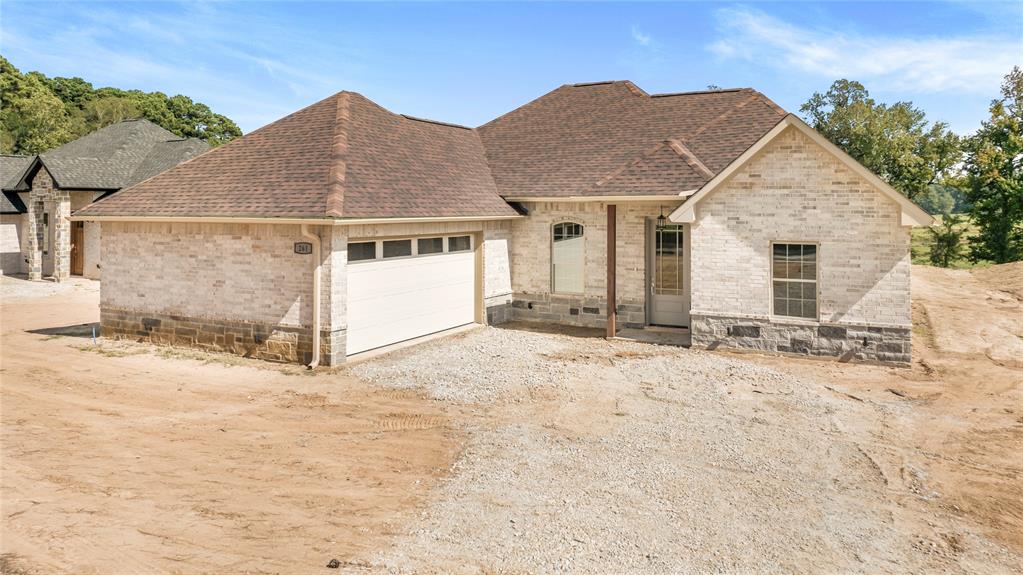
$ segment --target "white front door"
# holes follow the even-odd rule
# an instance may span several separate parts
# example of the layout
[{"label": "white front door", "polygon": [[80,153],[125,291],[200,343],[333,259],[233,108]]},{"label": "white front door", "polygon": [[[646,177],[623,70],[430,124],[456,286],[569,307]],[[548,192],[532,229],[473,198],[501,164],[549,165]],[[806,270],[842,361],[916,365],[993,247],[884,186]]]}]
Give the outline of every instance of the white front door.
[{"label": "white front door", "polygon": [[651,251],[648,260],[650,264],[649,279],[650,283],[649,298],[649,322],[654,325],[673,326],[689,326],[689,302],[685,228],[681,225],[667,225],[659,228],[652,224],[648,244]]},{"label": "white front door", "polygon": [[[350,242],[349,252],[352,257],[356,243],[370,253],[361,261],[350,261],[347,267],[348,293],[347,309],[348,325],[346,347],[349,355],[430,334],[474,322],[476,302],[476,258],[470,236],[428,238],[358,242]],[[424,246],[435,246],[427,254]],[[388,254],[390,247],[392,243],[395,251]]]}]

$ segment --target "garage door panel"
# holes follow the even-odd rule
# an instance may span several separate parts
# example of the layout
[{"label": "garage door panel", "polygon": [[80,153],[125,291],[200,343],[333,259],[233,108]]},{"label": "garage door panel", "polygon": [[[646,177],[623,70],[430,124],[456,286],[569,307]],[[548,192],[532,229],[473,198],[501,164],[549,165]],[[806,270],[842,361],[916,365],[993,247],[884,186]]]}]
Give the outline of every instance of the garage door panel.
[{"label": "garage door panel", "polygon": [[475,255],[471,252],[354,263],[348,266],[348,321],[347,344],[349,355],[474,322],[475,317]]}]

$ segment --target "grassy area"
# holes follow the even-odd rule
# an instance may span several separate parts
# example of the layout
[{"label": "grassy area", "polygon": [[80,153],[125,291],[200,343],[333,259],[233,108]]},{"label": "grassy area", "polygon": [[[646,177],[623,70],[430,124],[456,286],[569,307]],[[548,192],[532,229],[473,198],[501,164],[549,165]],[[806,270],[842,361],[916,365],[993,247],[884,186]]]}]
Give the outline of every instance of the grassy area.
[{"label": "grassy area", "polygon": [[[933,265],[930,260],[931,245],[933,240],[929,228],[921,227],[914,227],[911,232],[911,249],[912,263],[920,265]],[[967,218],[964,223],[967,229],[964,238],[964,244],[961,257],[953,261],[950,267],[956,269],[965,269],[990,266],[992,262],[984,261],[973,262],[967,257],[969,238],[977,233],[975,225]],[[934,216],[940,225],[942,216]]]}]

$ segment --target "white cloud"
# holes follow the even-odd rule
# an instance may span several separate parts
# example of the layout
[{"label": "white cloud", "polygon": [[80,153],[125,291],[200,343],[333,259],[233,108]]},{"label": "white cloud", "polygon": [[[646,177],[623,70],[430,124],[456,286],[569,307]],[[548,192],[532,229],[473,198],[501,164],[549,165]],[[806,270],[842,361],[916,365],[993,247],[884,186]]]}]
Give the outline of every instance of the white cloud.
[{"label": "white cloud", "polygon": [[652,38],[649,34],[645,33],[636,26],[632,26],[631,33],[633,40],[637,43],[642,46],[648,46],[652,43]]},{"label": "white cloud", "polygon": [[817,29],[788,23],[757,10],[746,8],[729,8],[716,11],[720,38],[707,48],[722,59],[741,59],[760,64],[830,79],[845,78],[858,80],[878,89],[923,93],[948,92],[993,93],[1006,73],[1019,63],[1023,50],[1023,39],[1016,37],[979,36],[904,38],[855,34],[832,29]]}]

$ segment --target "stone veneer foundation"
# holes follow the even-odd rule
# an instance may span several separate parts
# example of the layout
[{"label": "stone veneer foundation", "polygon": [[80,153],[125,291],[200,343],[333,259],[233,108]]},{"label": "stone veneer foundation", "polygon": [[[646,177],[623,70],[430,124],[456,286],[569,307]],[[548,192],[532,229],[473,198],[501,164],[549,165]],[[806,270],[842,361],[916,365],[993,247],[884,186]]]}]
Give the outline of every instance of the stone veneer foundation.
[{"label": "stone veneer foundation", "polygon": [[[103,336],[115,339],[129,339],[157,344],[226,352],[252,358],[274,361],[309,363],[312,358],[312,335],[310,329],[304,327],[279,325],[275,326],[256,323],[218,319],[193,318],[168,314],[160,314],[103,308],[101,312],[101,332]],[[345,330],[322,330],[320,365],[337,365],[345,361]]]},{"label": "stone veneer foundation", "polygon": [[[511,319],[529,321],[537,321],[576,326],[602,328],[606,326],[607,316],[606,298],[578,295],[550,294],[532,294],[516,293],[511,303]],[[619,327],[639,328],[646,325],[645,308],[642,301],[619,299],[617,310]]]},{"label": "stone veneer foundation", "polygon": [[834,356],[843,359],[901,365],[909,365],[911,361],[911,329],[903,327],[886,327],[862,325],[836,325],[771,321],[759,319],[693,315],[691,319],[692,346],[714,349],[719,346],[815,356]]}]

